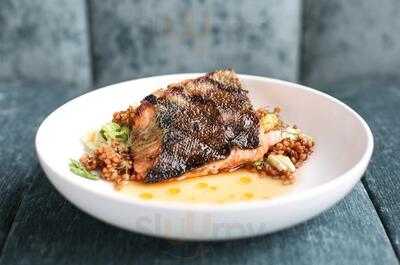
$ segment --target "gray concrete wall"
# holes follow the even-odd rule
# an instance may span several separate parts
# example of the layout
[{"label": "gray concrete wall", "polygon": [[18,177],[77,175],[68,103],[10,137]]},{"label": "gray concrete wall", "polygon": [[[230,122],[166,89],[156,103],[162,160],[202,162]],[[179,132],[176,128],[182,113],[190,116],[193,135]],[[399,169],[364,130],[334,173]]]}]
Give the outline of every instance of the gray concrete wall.
[{"label": "gray concrete wall", "polygon": [[138,77],[169,73],[210,71],[217,68],[230,67],[241,73],[269,76],[292,81],[300,80],[317,88],[335,82],[367,77],[396,76],[400,74],[400,1],[396,0],[266,0],[262,1],[248,0],[165,0],[0,0],[0,82],[49,82],[79,86],[83,88],[91,86],[93,78],[96,87]]},{"label": "gray concrete wall", "polygon": [[232,1],[214,0],[203,1],[199,0],[171,0],[167,1],[149,0],[127,1],[129,0],[115,1],[111,0],[97,1],[90,1],[94,61],[95,82],[98,86],[132,78],[166,73],[210,71],[217,68],[230,67],[241,73],[271,76],[293,81],[297,79],[299,47],[300,0],[269,0],[265,1],[239,0]]},{"label": "gray concrete wall", "polygon": [[89,45],[86,12],[86,4],[84,0],[0,0],[0,80],[7,82],[49,82],[71,84],[83,87],[91,87],[91,72],[90,57],[88,51]]},{"label": "gray concrete wall", "polygon": [[303,50],[302,69],[302,82],[316,86],[321,86],[331,83],[349,79],[388,75],[398,76],[400,72],[400,0],[323,0],[319,1],[311,0],[304,0]]}]

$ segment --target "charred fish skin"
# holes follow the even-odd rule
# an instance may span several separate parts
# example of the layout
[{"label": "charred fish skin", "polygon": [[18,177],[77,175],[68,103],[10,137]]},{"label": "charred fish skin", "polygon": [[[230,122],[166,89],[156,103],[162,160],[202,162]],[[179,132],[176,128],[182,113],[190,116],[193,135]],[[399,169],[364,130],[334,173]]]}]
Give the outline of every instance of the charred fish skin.
[{"label": "charred fish skin", "polygon": [[[155,110],[155,126],[160,130],[154,130],[161,135],[160,147],[156,157],[152,160],[143,182],[152,183],[164,181],[181,176],[189,171],[205,165],[211,162],[228,158],[233,148],[246,149],[253,149],[258,147],[260,143],[259,136],[259,121],[248,97],[248,92],[242,88],[240,81],[232,70],[222,70],[210,73],[199,78],[171,85],[159,96],[149,95],[142,101],[153,106]],[[146,138],[155,138],[150,136]]]}]

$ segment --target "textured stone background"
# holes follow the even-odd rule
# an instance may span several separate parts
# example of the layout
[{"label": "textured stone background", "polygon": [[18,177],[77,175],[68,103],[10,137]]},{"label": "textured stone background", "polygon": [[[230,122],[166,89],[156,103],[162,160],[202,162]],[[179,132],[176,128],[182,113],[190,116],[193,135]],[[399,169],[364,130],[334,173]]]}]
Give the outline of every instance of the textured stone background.
[{"label": "textured stone background", "polygon": [[88,88],[93,82],[95,87],[133,78],[166,73],[200,71],[207,71],[220,67],[234,67],[238,72],[269,76],[294,81],[298,80],[318,87],[334,82],[368,76],[397,76],[400,72],[400,1],[396,0],[332,0],[268,0],[264,1],[242,0],[223,1],[219,0],[171,0],[165,1],[147,0],[0,0],[0,81],[37,82],[58,82]]},{"label": "textured stone background", "polygon": [[201,72],[223,67],[232,67],[238,72],[251,74],[266,75],[289,80],[297,80],[297,75],[299,38],[300,0],[271,0],[267,1],[237,0],[228,2],[219,0],[202,1],[194,0],[183,1],[179,0],[167,1],[150,0],[128,1],[96,1],[92,0],[91,5],[95,80],[97,85],[102,85],[132,78],[166,73],[187,72]]},{"label": "textured stone background", "polygon": [[388,75],[397,77],[400,73],[400,0],[394,0],[332,0],[304,0],[303,56],[302,65],[302,80],[317,87],[342,80],[349,80],[371,76],[378,77]]},{"label": "textured stone background", "polygon": [[89,46],[86,12],[86,4],[84,0],[0,0],[0,81],[13,82],[49,82],[73,85],[77,85],[83,88],[91,87],[91,72],[90,59],[88,51]]}]

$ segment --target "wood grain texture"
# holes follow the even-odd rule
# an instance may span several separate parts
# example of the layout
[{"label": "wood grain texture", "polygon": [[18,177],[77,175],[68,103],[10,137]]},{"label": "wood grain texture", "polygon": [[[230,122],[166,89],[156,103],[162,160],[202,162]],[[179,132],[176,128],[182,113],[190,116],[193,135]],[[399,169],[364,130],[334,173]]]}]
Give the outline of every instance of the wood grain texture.
[{"label": "wood grain texture", "polygon": [[275,234],[242,240],[212,243],[196,243],[172,241],[154,238],[124,231],[98,221],[78,210],[60,196],[50,184],[43,174],[39,174],[31,188],[26,194],[17,215],[0,261],[0,265],[15,264],[88,264],[228,264],[376,264],[397,264],[397,260],[390,243],[368,196],[360,182],[347,198],[332,209],[306,223]]},{"label": "wood grain texture", "polygon": [[337,97],[355,109],[368,123],[373,133],[375,145],[374,151],[370,165],[363,182],[370,196],[385,227],[397,254],[400,258],[400,162],[399,158],[400,150],[400,80],[391,78],[361,78],[344,81],[327,85],[324,90],[332,95]]},{"label": "wood grain texture", "polygon": [[23,193],[29,186],[32,180],[32,176],[40,172],[40,168],[36,161],[36,157],[34,149],[34,138],[37,128],[46,115],[63,102],[82,91],[77,89],[44,85],[32,85],[27,86],[0,83],[0,122],[1,126],[0,141],[0,209],[0,250],[1,250],[20,203]]}]

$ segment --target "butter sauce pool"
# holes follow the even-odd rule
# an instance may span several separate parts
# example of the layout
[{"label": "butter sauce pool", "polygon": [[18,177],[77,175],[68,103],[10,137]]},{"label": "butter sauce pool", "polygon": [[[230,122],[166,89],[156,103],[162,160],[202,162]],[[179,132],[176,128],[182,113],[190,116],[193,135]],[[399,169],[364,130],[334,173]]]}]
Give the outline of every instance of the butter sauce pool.
[{"label": "butter sauce pool", "polygon": [[231,173],[225,173],[164,183],[154,184],[145,184],[134,182],[129,182],[121,187],[120,192],[132,197],[147,201],[171,201],[191,203],[227,203],[253,200],[268,199],[280,196],[286,193],[292,189],[294,185],[284,185],[281,180],[275,179],[269,177],[261,176],[259,174],[245,170],[239,170]]}]

